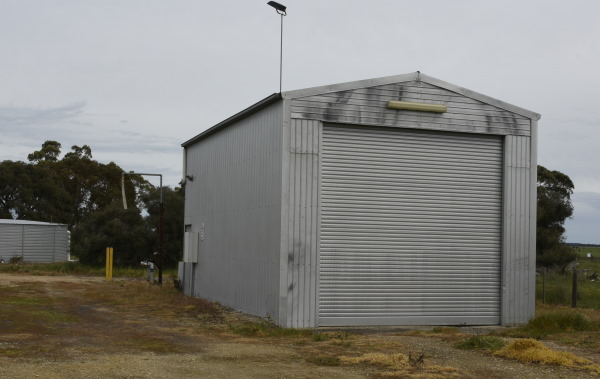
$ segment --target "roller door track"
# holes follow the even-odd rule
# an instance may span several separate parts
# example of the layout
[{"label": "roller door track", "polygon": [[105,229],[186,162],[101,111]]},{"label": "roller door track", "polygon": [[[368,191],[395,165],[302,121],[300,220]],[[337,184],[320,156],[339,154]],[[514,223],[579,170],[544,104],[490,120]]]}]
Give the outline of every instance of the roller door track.
[{"label": "roller door track", "polygon": [[319,325],[492,325],[500,323],[500,297],[503,141],[501,137],[487,135],[325,125],[323,133],[321,199],[321,233],[319,271]]}]

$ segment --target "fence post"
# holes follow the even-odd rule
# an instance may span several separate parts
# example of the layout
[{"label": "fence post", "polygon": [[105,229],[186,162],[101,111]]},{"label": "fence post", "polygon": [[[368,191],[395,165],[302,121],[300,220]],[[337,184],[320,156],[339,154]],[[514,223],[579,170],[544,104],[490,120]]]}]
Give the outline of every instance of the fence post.
[{"label": "fence post", "polygon": [[577,294],[578,290],[577,285],[578,287],[577,278],[577,269],[575,268],[573,268],[573,272],[572,293],[572,308],[577,308]]},{"label": "fence post", "polygon": [[106,247],[106,254],[105,273],[105,278],[108,282],[109,278],[109,274],[110,254],[110,248],[108,247]]}]

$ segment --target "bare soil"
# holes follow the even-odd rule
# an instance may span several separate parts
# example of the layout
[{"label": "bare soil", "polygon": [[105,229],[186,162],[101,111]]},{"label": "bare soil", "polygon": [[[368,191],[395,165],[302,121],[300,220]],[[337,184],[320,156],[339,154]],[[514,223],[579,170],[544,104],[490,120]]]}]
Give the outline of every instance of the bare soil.
[{"label": "bare soil", "polygon": [[[110,283],[98,277],[46,276],[0,273],[0,378],[162,378],[345,378],[384,377],[447,378],[587,378],[598,377],[589,372],[561,367],[525,364],[480,352],[459,350],[454,347],[455,342],[466,335],[458,333],[436,334],[425,331],[400,331],[392,329],[372,329],[348,332],[340,330],[299,333],[284,330],[274,333],[260,329],[266,324],[253,318],[198,299],[185,297],[170,288],[153,286],[139,280],[116,280]],[[405,354],[415,358],[423,356],[422,362],[415,361],[409,367],[392,369],[381,364],[344,364],[342,357],[357,357],[368,353]],[[600,351],[547,344],[551,347],[570,351],[599,363]],[[466,329],[465,334],[483,332]]]}]

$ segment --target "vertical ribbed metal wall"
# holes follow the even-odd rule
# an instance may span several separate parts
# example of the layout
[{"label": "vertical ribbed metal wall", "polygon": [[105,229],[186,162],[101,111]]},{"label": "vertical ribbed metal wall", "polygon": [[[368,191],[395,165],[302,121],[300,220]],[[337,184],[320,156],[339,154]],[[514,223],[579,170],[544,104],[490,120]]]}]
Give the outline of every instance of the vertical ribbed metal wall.
[{"label": "vertical ribbed metal wall", "polygon": [[316,302],[318,278],[319,218],[319,188],[320,168],[319,155],[322,124],[318,121],[292,119],[290,124],[289,147],[290,154],[289,159],[288,185],[289,191],[287,215],[288,219],[287,248],[287,314],[286,325],[292,327],[316,327]]},{"label": "vertical ribbed metal wall", "polygon": [[281,224],[282,104],[278,101],[191,145],[186,148],[186,175],[193,176],[194,180],[186,183],[185,221],[187,232],[198,233],[198,263],[193,264],[194,274],[185,274],[185,280],[194,278],[193,294],[250,313],[263,316],[278,314],[279,300],[280,236]]},{"label": "vertical ribbed metal wall", "polygon": [[0,224],[0,256],[6,261],[14,256],[23,256],[23,236],[24,232],[23,231],[24,225],[18,225]]},{"label": "vertical ribbed metal wall", "polygon": [[536,198],[532,197],[535,190],[535,182],[531,179],[536,177],[536,171],[532,170],[531,153],[531,138],[522,136],[506,136],[505,145],[505,172],[504,193],[503,260],[503,292],[502,301],[503,305],[502,324],[509,325],[526,322],[534,315],[535,297],[535,260],[530,258],[535,256],[535,210],[531,205],[536,203]]},{"label": "vertical ribbed metal wall", "polygon": [[322,160],[319,325],[486,324],[498,324],[500,320],[500,302],[502,207],[503,139],[499,136],[402,130],[386,128],[346,127],[325,124],[323,133]]}]

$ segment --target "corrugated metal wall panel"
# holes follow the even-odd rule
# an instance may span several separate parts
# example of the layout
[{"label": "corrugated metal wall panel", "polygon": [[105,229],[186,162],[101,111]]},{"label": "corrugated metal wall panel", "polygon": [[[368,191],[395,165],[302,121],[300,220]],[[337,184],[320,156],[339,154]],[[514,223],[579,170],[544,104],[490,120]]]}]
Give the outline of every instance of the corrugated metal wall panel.
[{"label": "corrugated metal wall panel", "polygon": [[[537,183],[538,127],[538,121],[533,119],[531,123],[530,150],[531,161],[530,176],[530,195],[525,204],[530,210],[529,215],[529,224],[527,225],[529,232],[529,264],[530,268],[529,281],[529,289],[536,289],[536,244],[537,222]],[[529,291],[529,298],[524,301],[527,303],[525,313],[515,319],[515,323],[526,323],[535,316],[535,302],[536,296],[535,291]]]},{"label": "corrugated metal wall panel", "polygon": [[[350,90],[300,98],[292,100],[291,116],[295,118],[313,119],[327,122],[398,127],[490,134],[509,135],[530,135],[530,122],[527,118],[451,91],[420,81],[412,81]],[[440,114],[421,112],[400,112],[386,108],[389,100],[443,104],[448,106],[448,112]]]},{"label": "corrugated metal wall panel", "polygon": [[[535,256],[535,232],[532,232],[532,221],[536,217],[530,213],[535,212],[531,205],[536,203],[536,198],[531,198],[535,185],[531,178],[537,176],[532,169],[530,142],[532,138],[519,136],[507,136],[505,143],[505,177],[504,190],[505,194],[504,203],[504,219],[503,234],[504,238],[503,255],[503,291],[502,324],[507,325],[525,323],[534,315],[535,293],[535,260],[530,258]],[[533,222],[533,230],[535,230],[535,222]]]},{"label": "corrugated metal wall panel", "polygon": [[54,228],[54,237],[53,235],[54,243],[54,247],[53,256],[54,262],[63,262],[69,260],[70,246],[70,238],[67,226],[65,225],[55,225]]},{"label": "corrugated metal wall panel", "polygon": [[[186,149],[186,175],[193,175],[194,180],[186,183],[185,219],[186,231],[198,233],[200,237],[198,263],[194,265],[194,295],[222,303],[252,314],[274,316],[278,314],[279,300],[280,237],[281,223],[281,187],[282,105],[279,101],[197,142]],[[186,280],[193,276],[185,274]]]},{"label": "corrugated metal wall panel", "polygon": [[23,248],[23,225],[14,225],[0,224],[0,257],[7,261],[11,258],[15,256],[22,256]]},{"label": "corrugated metal wall panel", "polygon": [[23,260],[28,262],[51,263],[54,261],[54,256],[55,232],[54,227],[28,225],[24,229],[25,253],[24,251]]},{"label": "corrugated metal wall panel", "polygon": [[14,225],[0,224],[0,256],[6,261],[15,256],[21,256],[25,262],[48,263],[67,261],[70,247],[69,242],[68,231],[66,225],[46,225],[24,224]]},{"label": "corrugated metal wall panel", "polygon": [[182,275],[183,284],[182,288],[185,295],[190,296],[194,296],[194,270],[193,263],[189,262],[183,262],[183,277]]},{"label": "corrugated metal wall panel", "polygon": [[287,258],[288,262],[287,279],[287,316],[286,325],[290,327],[312,327],[316,326],[317,269],[319,221],[319,188],[320,166],[319,158],[321,125],[319,121],[291,119],[290,131],[289,185],[288,209]]},{"label": "corrugated metal wall panel", "polygon": [[323,133],[322,156],[319,314],[319,325],[452,324],[498,324],[500,320],[500,294],[503,146],[501,137],[481,135],[325,125]]}]

